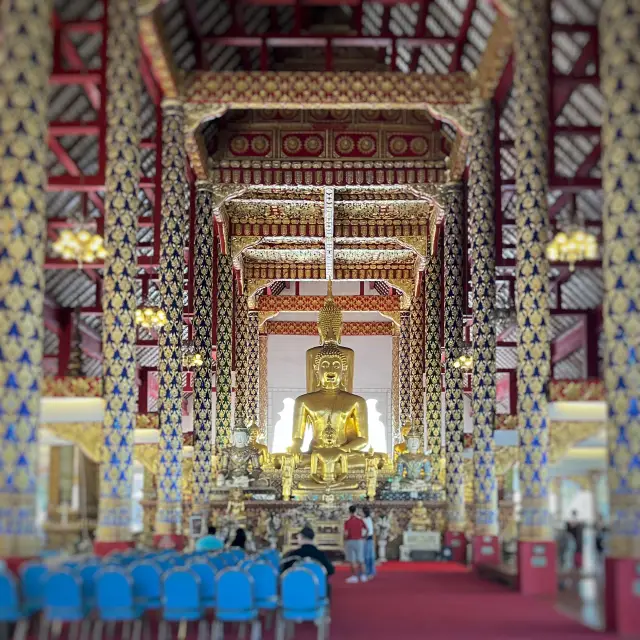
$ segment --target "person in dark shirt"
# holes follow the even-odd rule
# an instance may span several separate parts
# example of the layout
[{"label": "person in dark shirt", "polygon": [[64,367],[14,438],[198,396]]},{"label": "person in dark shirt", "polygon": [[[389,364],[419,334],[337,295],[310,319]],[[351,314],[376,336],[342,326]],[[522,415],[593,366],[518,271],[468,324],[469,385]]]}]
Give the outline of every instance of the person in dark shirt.
[{"label": "person in dark shirt", "polygon": [[312,559],[320,563],[325,568],[328,578],[335,573],[335,568],[325,553],[316,547],[314,543],[315,533],[311,527],[305,526],[299,533],[297,537],[299,547],[287,553],[283,558],[281,564],[281,573],[293,566],[298,559],[308,558]]},{"label": "person in dark shirt", "polygon": [[597,555],[601,563],[605,553],[606,540],[608,532],[608,528],[604,521],[603,517],[600,515],[598,515],[595,525],[595,543]]},{"label": "person in dark shirt", "polygon": [[233,547],[239,548],[244,550],[246,545],[247,538],[245,530],[242,528],[238,528],[236,532],[235,537],[230,546]]}]

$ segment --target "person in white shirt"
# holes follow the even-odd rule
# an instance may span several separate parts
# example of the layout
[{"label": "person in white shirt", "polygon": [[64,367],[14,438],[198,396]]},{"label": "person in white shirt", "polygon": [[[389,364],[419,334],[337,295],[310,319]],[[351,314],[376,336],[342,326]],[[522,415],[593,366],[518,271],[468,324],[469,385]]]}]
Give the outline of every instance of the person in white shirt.
[{"label": "person in white shirt", "polygon": [[366,528],[365,551],[365,573],[368,579],[372,579],[376,573],[375,543],[374,538],[374,527],[370,509],[367,507],[363,507],[363,521]]}]

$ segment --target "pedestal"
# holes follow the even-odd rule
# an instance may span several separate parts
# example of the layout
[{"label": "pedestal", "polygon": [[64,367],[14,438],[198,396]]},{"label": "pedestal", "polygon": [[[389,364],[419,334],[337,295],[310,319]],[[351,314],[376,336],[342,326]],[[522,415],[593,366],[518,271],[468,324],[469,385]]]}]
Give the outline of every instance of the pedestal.
[{"label": "pedestal", "polygon": [[450,548],[452,553],[452,561],[464,564],[466,563],[466,538],[463,532],[446,531],[444,534],[444,546]]},{"label": "pedestal", "polygon": [[518,541],[518,589],[524,595],[545,595],[554,596],[557,592],[557,554],[555,542],[546,541],[542,542]]},{"label": "pedestal", "polygon": [[153,542],[154,548],[161,549],[174,549],[180,551],[186,546],[186,536],[179,534],[161,534],[159,535],[154,535]]},{"label": "pedestal", "polygon": [[605,619],[607,631],[614,632],[623,637],[640,637],[640,561],[633,559],[622,559],[606,558],[605,563]]},{"label": "pedestal", "polygon": [[103,542],[97,541],[94,544],[94,553],[98,556],[105,556],[112,552],[117,551],[125,551],[134,547],[134,541]]},{"label": "pedestal", "polygon": [[490,536],[474,535],[472,542],[472,561],[474,566],[483,565],[499,565],[501,562],[500,544],[498,536]]}]

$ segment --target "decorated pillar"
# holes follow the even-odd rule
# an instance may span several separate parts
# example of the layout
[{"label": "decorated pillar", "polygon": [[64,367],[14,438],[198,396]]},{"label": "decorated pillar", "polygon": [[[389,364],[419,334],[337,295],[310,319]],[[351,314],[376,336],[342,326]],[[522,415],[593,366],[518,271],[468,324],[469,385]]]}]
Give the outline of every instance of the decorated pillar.
[{"label": "decorated pillar", "polygon": [[391,390],[392,412],[392,436],[391,451],[393,451],[393,447],[400,441],[399,406],[399,342],[400,340],[398,331],[394,324],[394,333],[392,337],[392,369]]},{"label": "decorated pillar", "polygon": [[249,377],[248,328],[249,319],[248,314],[248,304],[246,294],[238,292],[235,298],[235,361],[236,368],[235,385],[236,390],[235,399],[235,422],[245,425],[248,417],[249,381]]},{"label": "decorated pillar", "polygon": [[424,432],[424,386],[423,382],[424,366],[424,305],[423,282],[421,282],[417,292],[413,295],[410,311],[410,386],[411,415],[412,423],[420,426],[421,432]]},{"label": "decorated pillar", "polygon": [[268,375],[268,336],[264,334],[259,334],[259,376],[258,403],[260,436],[263,442],[268,445]]},{"label": "decorated pillar", "polygon": [[501,560],[499,538],[498,507],[493,435],[496,417],[496,332],[494,318],[496,292],[495,275],[494,168],[495,164],[493,143],[494,125],[493,109],[490,101],[482,101],[473,106],[472,116],[474,128],[470,139],[468,190],[468,235],[471,247],[471,270],[473,306],[472,344],[473,350],[472,407],[474,454],[474,492],[475,514],[473,550],[473,564],[499,564]]},{"label": "decorated pillar", "polygon": [[266,371],[260,371],[259,344],[259,335],[258,312],[254,310],[250,310],[248,314],[247,333],[248,372],[247,383],[247,419],[258,425],[259,419],[259,375],[266,375]]},{"label": "decorated pillar", "polygon": [[3,29],[0,44],[0,99],[2,106],[0,125],[0,155],[2,162],[0,181],[0,215],[3,232],[0,238],[0,405],[2,412],[0,423],[0,557],[17,562],[38,552],[39,541],[36,525],[36,505],[38,457],[37,434],[42,376],[45,231],[48,82],[51,63],[52,36],[50,26],[51,4],[37,0],[0,3],[0,23]]},{"label": "decorated pillar", "polygon": [[159,333],[159,410],[160,430],[157,487],[157,506],[155,532],[156,540],[170,536],[177,547],[183,544],[182,521],[182,353],[185,230],[188,226],[189,189],[186,178],[186,154],[184,144],[184,111],[181,104],[174,100],[164,100],[162,104],[162,188],[160,266],[159,270],[161,303],[167,317],[167,323]]},{"label": "decorated pillar", "polygon": [[138,221],[138,184],[140,172],[140,127],[139,120],[141,81],[138,67],[140,55],[136,0],[112,0],[108,3],[107,82],[107,104],[105,218],[105,244],[107,252],[103,280],[103,317],[102,336],[103,358],[103,396],[105,403],[100,481],[100,498],[96,553],[132,546],[131,511],[134,432],[137,409],[136,355],[136,327],[135,323],[137,258],[136,253]]},{"label": "decorated pillar", "polygon": [[203,357],[203,364],[194,370],[194,460],[193,471],[194,485],[193,489],[194,513],[205,514],[208,510],[212,477],[212,443],[213,421],[212,417],[213,367],[212,351],[213,347],[212,330],[212,320],[214,229],[212,202],[212,187],[208,182],[199,181],[196,185],[196,204],[194,260],[194,310],[193,325],[195,350]]},{"label": "decorated pillar", "polygon": [[400,311],[400,318],[399,355],[399,402],[400,430],[406,424],[410,422],[411,414],[411,397],[410,352],[410,311]]},{"label": "decorated pillar", "polygon": [[514,90],[516,98],[516,233],[516,310],[518,329],[518,419],[520,438],[520,485],[522,501],[518,562],[520,589],[525,594],[548,594],[556,592],[556,555],[549,510],[549,478],[548,474],[549,428],[547,389],[550,377],[549,306],[549,267],[545,252],[548,236],[548,156],[549,102],[548,98],[550,19],[550,0],[528,0],[517,5],[516,17]]},{"label": "decorated pillar", "polygon": [[441,435],[442,405],[441,341],[440,331],[441,287],[441,260],[440,243],[434,249],[433,255],[428,256],[424,274],[425,316],[425,345],[424,349],[426,409],[425,419],[427,436],[426,441],[427,450],[431,450],[431,458],[434,476],[438,476],[439,472],[445,465],[442,458]]},{"label": "decorated pillar", "polygon": [[637,80],[640,69],[638,38],[640,31],[640,4],[635,0],[605,0],[600,14],[601,68],[601,88],[605,101],[602,132],[603,157],[602,162],[604,199],[603,218],[603,270],[604,288],[603,315],[605,343],[604,376],[608,413],[607,433],[608,447],[608,474],[611,520],[611,532],[606,569],[606,626],[622,635],[640,635],[640,609],[637,605],[638,564],[640,559],[640,335],[638,318],[640,306],[640,255],[637,242],[640,236],[638,186],[640,179],[640,155],[638,145],[638,128],[640,124],[640,89]]},{"label": "decorated pillar", "polygon": [[216,448],[223,449],[229,446],[231,441],[232,399],[232,327],[233,293],[232,258],[219,250],[217,260],[217,321],[216,364]]},{"label": "decorated pillar", "polygon": [[463,270],[463,243],[462,238],[463,216],[463,203],[461,186],[457,184],[447,185],[444,195],[444,272],[445,278],[444,325],[445,373],[445,425],[446,459],[447,530],[445,534],[445,544],[451,547],[453,559],[464,563],[466,555],[465,530],[464,471],[463,464],[464,413],[462,376],[459,369],[454,367],[454,363],[461,354],[463,346],[463,309],[464,305]]}]

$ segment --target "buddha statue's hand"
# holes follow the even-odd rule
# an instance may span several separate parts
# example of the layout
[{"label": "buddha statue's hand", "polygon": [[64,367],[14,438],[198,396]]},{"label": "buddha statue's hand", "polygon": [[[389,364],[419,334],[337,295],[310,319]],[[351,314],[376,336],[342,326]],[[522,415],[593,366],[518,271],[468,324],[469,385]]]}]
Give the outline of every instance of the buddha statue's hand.
[{"label": "buddha statue's hand", "polygon": [[289,452],[295,456],[299,456],[300,455],[303,442],[302,439],[301,439],[295,438],[297,439],[293,439],[293,441],[290,447],[289,448]]}]

